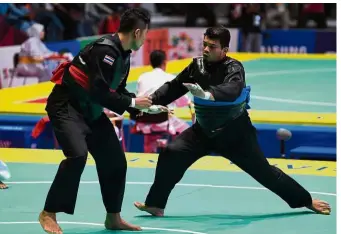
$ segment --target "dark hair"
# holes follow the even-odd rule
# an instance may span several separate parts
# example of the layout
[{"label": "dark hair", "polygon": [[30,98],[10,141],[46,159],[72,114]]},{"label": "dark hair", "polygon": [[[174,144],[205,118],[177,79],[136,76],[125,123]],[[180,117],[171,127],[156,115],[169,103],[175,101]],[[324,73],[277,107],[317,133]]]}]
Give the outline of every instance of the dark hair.
[{"label": "dark hair", "polygon": [[143,8],[130,8],[123,13],[120,20],[120,26],[118,32],[125,33],[127,33],[139,28],[140,29],[144,29],[150,25],[150,12]]},{"label": "dark hair", "polygon": [[162,64],[166,59],[166,53],[164,51],[160,50],[154,50],[150,55],[150,61],[151,65],[153,68],[157,68],[161,66]]},{"label": "dark hair", "polygon": [[220,27],[213,27],[207,28],[206,33],[205,31],[204,36],[206,36],[210,39],[215,40],[219,40],[220,43],[222,48],[227,47],[229,47],[231,37],[230,32],[228,29],[222,26],[218,26]]}]

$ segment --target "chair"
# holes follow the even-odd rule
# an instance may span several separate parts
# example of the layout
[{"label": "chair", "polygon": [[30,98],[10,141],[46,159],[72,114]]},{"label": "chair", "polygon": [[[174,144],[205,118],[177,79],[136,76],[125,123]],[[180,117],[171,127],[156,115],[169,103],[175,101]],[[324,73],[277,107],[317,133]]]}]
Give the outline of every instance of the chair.
[{"label": "chair", "polygon": [[15,53],[13,59],[13,71],[8,84],[8,87],[12,87],[13,85],[13,81],[15,77],[19,77],[24,79],[23,84],[24,85],[26,85],[27,79],[30,78],[37,78],[34,76],[24,76],[17,73],[16,70],[17,66],[19,62],[19,53]]},{"label": "chair", "polygon": [[[127,150],[129,151],[130,149],[131,139],[131,135],[133,134],[146,135],[162,135],[162,137],[166,137],[167,141],[171,140],[171,135],[169,131],[170,124],[169,123],[169,115],[166,111],[158,114],[153,114],[143,113],[141,116],[141,113],[135,114],[130,114],[129,129],[129,133]],[[137,125],[138,123],[151,124],[156,124],[164,122],[167,121],[167,126],[166,131],[156,131],[149,133],[146,134],[141,131],[137,131]]]}]

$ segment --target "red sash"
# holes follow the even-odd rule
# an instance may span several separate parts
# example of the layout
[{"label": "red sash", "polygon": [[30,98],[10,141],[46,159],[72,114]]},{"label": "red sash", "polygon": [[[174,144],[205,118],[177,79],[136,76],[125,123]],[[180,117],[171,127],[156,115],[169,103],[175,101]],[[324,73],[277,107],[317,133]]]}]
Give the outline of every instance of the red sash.
[{"label": "red sash", "polygon": [[62,80],[64,73],[65,69],[67,69],[68,68],[70,73],[77,83],[83,87],[83,88],[88,90],[89,88],[89,79],[87,75],[81,70],[75,66],[73,65],[69,65],[72,63],[70,62],[62,62],[52,73],[53,75],[50,81],[56,84],[60,85],[62,84]]}]

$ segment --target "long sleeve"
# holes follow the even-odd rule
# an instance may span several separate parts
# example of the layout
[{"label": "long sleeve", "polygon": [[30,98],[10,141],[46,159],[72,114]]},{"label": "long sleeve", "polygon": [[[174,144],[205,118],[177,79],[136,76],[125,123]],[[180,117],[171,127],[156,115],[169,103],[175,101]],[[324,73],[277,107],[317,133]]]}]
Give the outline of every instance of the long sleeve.
[{"label": "long sleeve", "polygon": [[[126,76],[119,86],[116,91],[122,95],[124,95],[128,96],[132,98],[136,98],[136,95],[133,93],[129,92],[126,88],[126,83],[129,73],[130,69],[130,65],[129,64],[129,68]],[[139,113],[140,111],[139,109],[135,108],[129,106],[126,110],[128,112],[133,115]]]},{"label": "long sleeve", "polygon": [[192,65],[192,63],[188,66],[175,78],[171,81],[167,82],[158,89],[151,95],[153,102],[153,104],[158,105],[163,105],[165,106],[171,103],[187,93],[188,89],[184,86],[183,87],[183,83],[190,82],[190,76]]},{"label": "long sleeve", "polygon": [[111,48],[107,46],[98,46],[93,48],[88,66],[92,74],[89,78],[90,84],[90,93],[92,98],[104,107],[119,114],[123,114],[126,109],[131,105],[132,99],[125,87],[127,77],[125,77],[120,86],[116,91],[111,90],[111,82],[115,73],[120,72],[115,70],[115,63],[118,59],[117,56]]},{"label": "long sleeve", "polygon": [[223,101],[232,102],[236,100],[240,95],[245,85],[245,72],[243,66],[238,62],[232,62],[234,63],[229,64],[227,68],[227,74],[224,79],[224,81],[222,84],[215,86],[211,86],[206,90],[209,91],[213,96],[215,101]]}]

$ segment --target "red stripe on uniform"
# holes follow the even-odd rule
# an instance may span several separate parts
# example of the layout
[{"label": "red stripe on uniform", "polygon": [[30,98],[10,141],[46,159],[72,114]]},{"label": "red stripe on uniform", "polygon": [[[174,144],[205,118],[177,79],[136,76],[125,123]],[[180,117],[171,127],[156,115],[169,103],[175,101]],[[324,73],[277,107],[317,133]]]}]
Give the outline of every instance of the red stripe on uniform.
[{"label": "red stripe on uniform", "polygon": [[83,71],[76,67],[72,65],[71,65],[69,69],[70,74],[72,75],[76,82],[80,85],[85,89],[89,90],[89,79],[88,77]]}]

